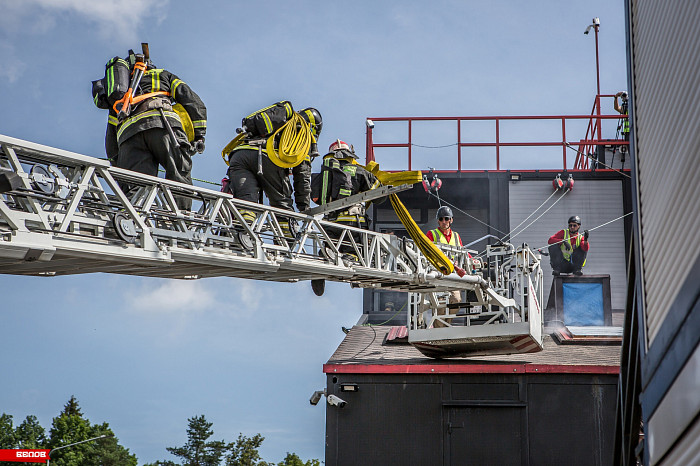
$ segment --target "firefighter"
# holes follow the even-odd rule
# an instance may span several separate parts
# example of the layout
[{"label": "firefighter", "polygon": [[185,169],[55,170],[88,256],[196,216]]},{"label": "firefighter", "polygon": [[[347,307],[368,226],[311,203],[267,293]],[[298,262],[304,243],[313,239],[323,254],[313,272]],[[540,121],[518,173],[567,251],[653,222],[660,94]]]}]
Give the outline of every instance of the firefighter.
[{"label": "firefighter", "polygon": [[[229,183],[228,188],[234,197],[253,202],[262,202],[261,189],[268,198],[270,206],[294,211],[292,197],[294,191],[296,203],[300,211],[305,210],[309,208],[311,167],[310,156],[317,151],[315,143],[322,129],[322,119],[319,111],[313,108],[307,108],[298,113],[309,123],[313,142],[307,154],[300,155],[292,167],[286,167],[277,157],[268,155],[266,146],[267,136],[254,136],[244,139],[243,143],[235,147],[229,157],[229,166],[228,173]],[[294,189],[289,178],[290,174],[294,176]]]},{"label": "firefighter", "polygon": [[[380,183],[374,175],[356,162],[358,158],[352,145],[338,139],[329,146],[329,153],[324,156],[321,173],[315,174],[312,181],[312,194],[314,202],[321,205],[379,187]],[[364,203],[357,203],[342,211],[329,213],[327,219],[336,223],[367,229],[369,224]]]},{"label": "firefighter", "polygon": [[[329,146],[329,152],[324,157],[321,172],[313,175],[311,188],[313,202],[322,205],[379,187],[380,183],[375,176],[358,163],[354,147],[339,139],[338,139]],[[369,220],[366,214],[366,207],[364,203],[357,203],[341,211],[329,212],[325,218],[335,223],[364,229],[368,229]],[[322,295],[325,285],[324,280],[312,280],[312,288],[318,296]],[[354,255],[355,251],[352,246],[340,246],[340,252],[350,255]],[[338,237],[341,232],[328,230],[332,237]],[[356,232],[353,236],[356,242],[361,239]]]},{"label": "firefighter", "polygon": [[[438,228],[431,230],[426,233],[427,238],[436,244],[445,244],[456,247],[463,247],[460,234],[450,228],[453,221],[453,211],[447,206],[441,206],[436,213],[436,218],[438,222]],[[450,294],[448,302],[452,305],[462,301],[461,292],[457,290],[452,290]],[[455,263],[454,267],[457,274],[462,278],[467,272]],[[434,327],[446,327],[443,323],[435,320]],[[457,314],[459,308],[453,308],[449,309],[449,314]]]},{"label": "firefighter", "polygon": [[589,234],[588,230],[584,230],[583,233],[579,233],[581,225],[581,218],[577,215],[569,217],[568,224],[568,228],[559,231],[550,237],[548,241],[549,247],[550,261],[553,275],[557,276],[563,273],[572,273],[578,276],[583,275],[582,268],[585,266],[587,253],[589,249],[589,244],[588,240]]},{"label": "firefighter", "polygon": [[[120,122],[114,108],[110,108],[105,146],[108,158],[118,167],[154,176],[158,176],[158,165],[165,169],[165,179],[191,185],[192,155],[204,152],[207,114],[205,105],[197,94],[185,83],[174,74],[164,69],[159,69],[154,66],[150,59],[146,57],[146,68],[134,94],[136,96],[154,93],[152,97],[145,98],[132,106],[129,113]],[[192,201],[188,198],[176,196],[176,202],[180,210],[190,210]],[[128,62],[132,68],[137,60],[136,55],[130,50]],[[184,112],[172,108],[176,104],[180,104]],[[185,127],[191,134],[187,135]]]}]

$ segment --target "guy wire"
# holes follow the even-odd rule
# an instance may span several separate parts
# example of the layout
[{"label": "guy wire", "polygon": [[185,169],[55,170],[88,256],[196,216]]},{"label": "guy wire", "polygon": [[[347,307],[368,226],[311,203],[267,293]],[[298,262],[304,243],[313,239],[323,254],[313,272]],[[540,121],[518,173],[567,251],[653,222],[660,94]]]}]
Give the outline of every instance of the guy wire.
[{"label": "guy wire", "polygon": [[566,146],[572,150],[576,151],[577,153],[578,154],[586,157],[598,164],[600,164],[611,170],[612,170],[622,175],[631,179],[631,176],[606,164],[602,162],[598,161],[590,155],[586,154],[585,154],[578,149],[574,148],[570,143],[566,142]]}]

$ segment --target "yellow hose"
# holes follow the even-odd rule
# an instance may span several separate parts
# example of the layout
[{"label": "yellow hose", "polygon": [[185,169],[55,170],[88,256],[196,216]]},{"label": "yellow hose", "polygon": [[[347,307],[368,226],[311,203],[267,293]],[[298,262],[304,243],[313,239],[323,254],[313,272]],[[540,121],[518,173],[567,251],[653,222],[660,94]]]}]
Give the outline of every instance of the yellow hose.
[{"label": "yellow hose", "polygon": [[430,263],[444,275],[450,275],[454,270],[454,265],[436,245],[425,236],[412,218],[403,204],[394,192],[390,197],[392,205],[397,215],[411,237],[419,249]]},{"label": "yellow hose", "polygon": [[379,170],[379,165],[376,161],[371,161],[364,167],[370,172],[384,185],[398,186],[404,184],[415,184],[422,181],[422,171],[404,171],[391,173]]},{"label": "yellow hose", "polygon": [[245,133],[240,133],[232,140],[226,145],[222,151],[222,157],[227,165],[229,165],[228,156],[236,147],[242,143],[247,134]]},{"label": "yellow hose", "polygon": [[[308,154],[310,149],[313,137],[308,123],[296,111],[291,118],[268,138],[266,148],[268,156],[273,163],[282,168],[291,168],[300,164]],[[277,151],[275,150],[274,141],[278,133],[281,133]]]}]

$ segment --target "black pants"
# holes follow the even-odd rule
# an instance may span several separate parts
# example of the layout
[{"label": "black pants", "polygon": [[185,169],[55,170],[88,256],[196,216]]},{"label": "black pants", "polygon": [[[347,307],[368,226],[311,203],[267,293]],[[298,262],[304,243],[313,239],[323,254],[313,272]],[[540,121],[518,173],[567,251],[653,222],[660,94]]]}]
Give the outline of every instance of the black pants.
[{"label": "black pants", "polygon": [[288,210],[293,210],[292,199],[292,188],[287,169],[275,165],[266,155],[262,153],[262,176],[258,175],[258,150],[243,149],[232,152],[229,162],[228,176],[230,181],[230,188],[234,197],[251,202],[260,202],[260,188],[269,199],[270,206],[281,208]]},{"label": "black pants", "polygon": [[[362,215],[363,216],[357,216],[358,220],[354,222],[346,221],[334,221],[334,223],[341,225],[354,227],[364,229],[368,229],[368,220],[366,216]],[[341,253],[351,254],[355,254],[355,250],[347,233],[339,249]],[[326,230],[332,240],[338,240],[342,234],[343,230],[330,227]],[[362,250],[361,241],[361,234],[353,232],[350,234],[358,246],[358,249]]]},{"label": "black pants", "polygon": [[[184,148],[186,143],[186,137],[180,128],[172,128],[181,144],[180,148],[174,146],[166,128],[152,128],[137,133],[120,144],[116,166],[125,169],[153,176],[158,176],[158,166],[164,166],[166,179],[192,185],[191,175],[192,165],[191,157]],[[191,210],[192,199],[176,196],[176,201],[179,209]],[[126,193],[132,188],[128,186],[121,186]]]},{"label": "black pants", "polygon": [[549,246],[550,263],[553,270],[562,273],[572,273],[581,270],[585,261],[587,253],[580,248],[574,248],[571,257],[571,261],[565,260],[561,248],[561,244],[559,244]]},{"label": "black pants", "polygon": [[310,208],[311,188],[311,180],[312,166],[310,161],[304,160],[302,163],[292,168],[292,172],[294,189],[294,198],[298,211],[302,212]]}]

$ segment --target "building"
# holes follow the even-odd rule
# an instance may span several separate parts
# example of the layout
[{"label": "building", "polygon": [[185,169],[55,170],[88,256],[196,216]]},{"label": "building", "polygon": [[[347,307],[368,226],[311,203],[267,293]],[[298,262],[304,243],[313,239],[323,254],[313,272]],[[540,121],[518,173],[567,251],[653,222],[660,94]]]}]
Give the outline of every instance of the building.
[{"label": "building", "polygon": [[633,217],[632,254],[620,377],[620,400],[616,433],[615,459],[617,464],[674,465],[700,464],[700,300],[700,255],[697,247],[681,247],[700,228],[700,210],[696,178],[700,170],[700,139],[698,135],[700,99],[700,40],[697,33],[700,16],[700,3],[687,1],[656,2],[647,0],[626,0],[626,6],[631,160],[633,184]]},{"label": "building", "polygon": [[397,337],[397,327],[354,326],[323,369],[327,377],[327,393],[334,394],[347,403],[344,407],[327,405],[325,465],[390,464],[433,465],[442,464],[544,465],[553,464],[584,465],[612,465],[614,420],[619,362],[619,345],[565,345],[556,343],[551,337],[545,337],[543,352],[529,354],[437,360],[428,358]]},{"label": "building", "polygon": [[[545,315],[544,350],[538,353],[446,359],[429,359],[405,341],[407,294],[365,289],[363,316],[323,367],[327,378],[326,393],[346,401],[343,407],[328,405],[326,423],[326,464],[517,464],[528,465],[553,464],[612,465],[621,336],[627,295],[627,264],[631,223],[631,180],[620,153],[628,147],[624,140],[600,136],[614,130],[620,115],[606,115],[600,118],[590,117],[587,134],[579,140],[560,144],[555,155],[544,159],[535,151],[530,168],[508,168],[501,157],[508,147],[498,141],[474,143],[461,139],[456,143],[456,167],[427,174],[427,185],[437,173],[442,188],[432,194],[418,185],[399,196],[423,231],[436,227],[435,214],[440,205],[452,206],[454,217],[453,229],[459,232],[464,243],[477,254],[501,239],[545,252],[549,236],[566,227],[568,218],[575,214],[583,217],[583,229],[590,229],[591,246],[584,277],[604,284],[599,327],[587,337],[566,330],[568,316],[555,296],[547,297],[562,287],[562,279],[553,279],[547,257],[543,257],[545,301],[552,301]],[[403,236],[406,232],[388,203],[373,206],[372,217],[374,229]],[[368,156],[381,162],[381,150],[390,147],[407,147],[408,161],[396,169],[410,169],[417,150],[410,139],[393,144],[373,144],[371,127],[368,133]],[[476,147],[489,151],[496,160],[486,169],[471,167],[461,151]],[[382,119],[373,117],[372,122],[404,120],[410,128],[432,118]],[[562,122],[562,129],[578,117],[548,117]],[[557,177],[570,185],[572,189],[554,189]],[[482,117],[497,127],[503,117]],[[476,118],[453,118],[461,127]],[[551,155],[546,146],[558,143],[543,140],[541,151]],[[597,104],[613,95],[597,96]],[[538,117],[507,117],[525,121]]]}]

